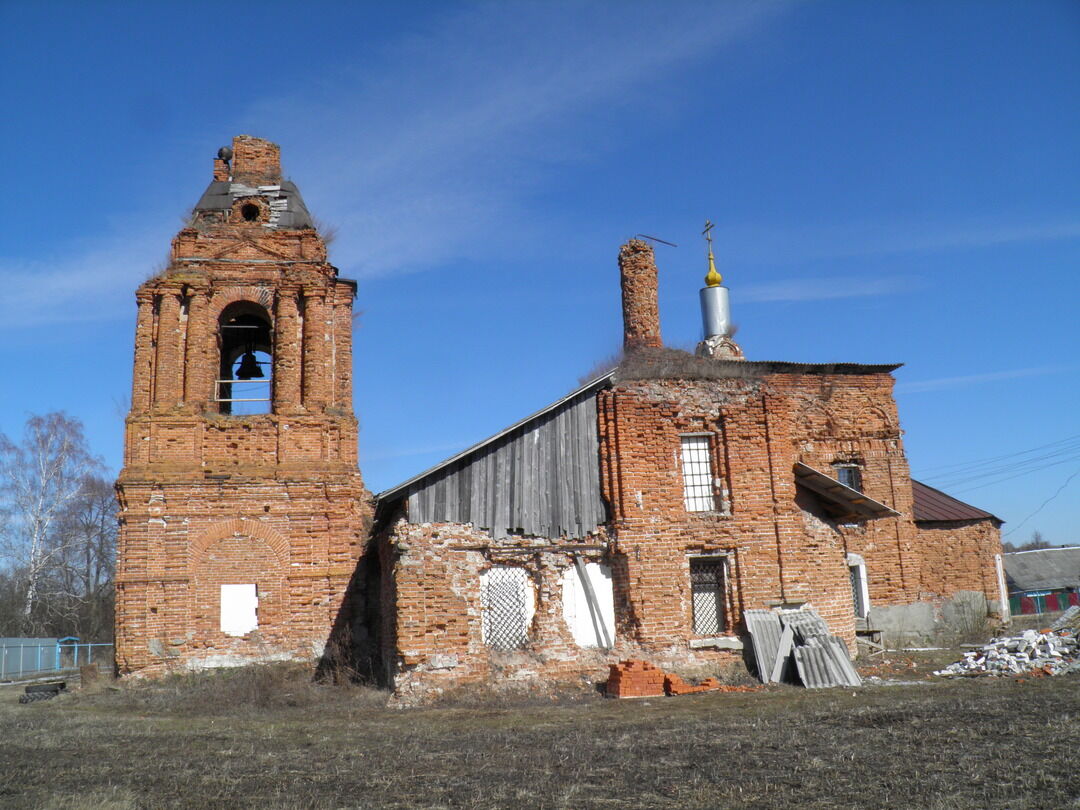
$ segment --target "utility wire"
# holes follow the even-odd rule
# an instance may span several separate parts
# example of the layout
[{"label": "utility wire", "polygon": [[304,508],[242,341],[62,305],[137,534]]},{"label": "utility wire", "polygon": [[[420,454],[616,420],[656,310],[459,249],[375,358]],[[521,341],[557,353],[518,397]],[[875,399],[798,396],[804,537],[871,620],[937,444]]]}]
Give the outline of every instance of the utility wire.
[{"label": "utility wire", "polygon": [[1011,474],[1003,473],[992,479],[966,486],[955,487],[950,485],[947,489],[958,494],[962,494],[1005,482],[1012,479],[1022,477],[1041,470],[1075,461],[1077,459],[1071,458],[1067,458],[1054,463],[1045,465],[1035,470],[1022,470]]},{"label": "utility wire", "polygon": [[1026,517],[1018,524],[1008,532],[1002,536],[1007,536],[1018,530],[1029,520],[1037,514],[1048,504],[1056,498],[1068,485],[1074,479],[1080,474],[1080,467],[1072,473],[1058,489],[1055,493],[1048,498],[1033,512]]},{"label": "utility wire", "polygon": [[928,473],[933,472],[929,478],[940,478],[959,473],[968,468],[976,468],[983,465],[1003,461],[1061,445],[1074,446],[1080,448],[1080,433],[1042,445],[1008,454],[992,457],[987,457],[970,461],[938,465],[920,469],[920,474],[924,476]]},{"label": "utility wire", "polygon": [[1080,459],[1080,447],[1065,449],[1026,460],[1008,464],[985,468],[978,472],[949,476],[930,477],[928,481],[938,483],[947,487],[956,486],[970,482],[994,477],[1004,474],[1033,472],[1076,459]]}]

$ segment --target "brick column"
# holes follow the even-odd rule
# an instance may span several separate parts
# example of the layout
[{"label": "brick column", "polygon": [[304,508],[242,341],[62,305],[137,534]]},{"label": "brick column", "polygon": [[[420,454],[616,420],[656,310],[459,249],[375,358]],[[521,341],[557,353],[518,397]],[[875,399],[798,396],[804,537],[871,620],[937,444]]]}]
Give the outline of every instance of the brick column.
[{"label": "brick column", "polygon": [[629,352],[642,347],[659,348],[662,344],[658,306],[658,281],[653,248],[644,241],[631,238],[620,250],[619,256],[624,324],[624,349]]},{"label": "brick column", "polygon": [[155,370],[155,406],[163,408],[171,407],[179,402],[182,391],[181,381],[182,375],[180,348],[181,340],[180,301],[178,291],[169,289],[162,294],[159,315],[157,358]]},{"label": "brick column", "polygon": [[154,320],[153,293],[140,291],[136,296],[138,307],[135,341],[134,367],[131,406],[132,413],[142,413],[148,411],[151,403],[153,374],[154,370]]},{"label": "brick column", "polygon": [[296,410],[301,405],[301,349],[303,338],[301,331],[297,297],[298,290],[285,288],[279,291],[274,322],[273,387],[273,412],[278,413],[288,413]]},{"label": "brick column", "polygon": [[335,363],[332,371],[334,391],[333,406],[352,412],[353,402],[352,358],[352,304],[354,292],[351,286],[338,283],[336,291],[333,348]]},{"label": "brick column", "polygon": [[303,333],[303,404],[309,411],[322,412],[325,408],[328,401],[328,381],[326,372],[329,349],[328,340],[327,308],[325,298],[325,290],[319,289],[305,292],[306,297]]},{"label": "brick column", "polygon": [[217,372],[216,346],[213,344],[214,332],[208,321],[209,313],[209,302],[206,290],[193,290],[190,295],[188,317],[188,335],[186,345],[184,402],[199,408],[204,408],[214,394],[213,390]]}]

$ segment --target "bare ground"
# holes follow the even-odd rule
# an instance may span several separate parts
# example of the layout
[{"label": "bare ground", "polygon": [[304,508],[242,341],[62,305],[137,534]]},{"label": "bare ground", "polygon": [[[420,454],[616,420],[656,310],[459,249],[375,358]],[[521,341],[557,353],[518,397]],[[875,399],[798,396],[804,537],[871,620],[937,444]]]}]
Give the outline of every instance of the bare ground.
[{"label": "bare ground", "polygon": [[1080,749],[1080,678],[926,680],[926,669],[941,662],[910,657],[874,662],[885,678],[904,679],[900,685],[876,685],[857,690],[822,690],[776,687],[752,693],[712,694],[630,701],[606,700],[589,691],[551,696],[498,697],[412,709],[388,708],[385,694],[362,688],[313,685],[300,668],[270,667],[85,691],[26,706],[16,703],[21,689],[0,687],[0,807],[24,808],[259,807],[480,807],[1017,808],[1080,807],[1080,777],[1073,752]]}]

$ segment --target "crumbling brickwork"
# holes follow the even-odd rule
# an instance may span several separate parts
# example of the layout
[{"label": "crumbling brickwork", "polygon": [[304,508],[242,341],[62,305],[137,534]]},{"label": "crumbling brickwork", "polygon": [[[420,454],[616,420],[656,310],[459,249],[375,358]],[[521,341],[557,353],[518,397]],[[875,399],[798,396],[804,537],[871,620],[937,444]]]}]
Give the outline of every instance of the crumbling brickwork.
[{"label": "crumbling brickwork", "polygon": [[[550,419],[580,395],[595,396],[599,493],[608,517],[590,536],[590,558],[607,566],[616,637],[610,648],[584,650],[575,643],[559,610],[571,598],[552,586],[573,563],[573,537],[543,538],[489,531],[466,523],[421,523],[408,513],[412,497],[431,499],[437,481],[439,497],[471,506],[470,519],[510,514],[508,501],[575,503],[561,488],[587,487],[588,476],[571,463],[540,493],[523,487],[529,476],[520,471],[511,486],[499,489],[465,473],[472,461],[437,469],[390,492],[380,510],[393,510],[380,535],[383,585],[383,656],[389,683],[413,693],[499,675],[519,678],[594,677],[604,660],[612,667],[616,693],[639,696],[664,692],[664,669],[676,670],[667,689],[675,693],[694,690],[678,677],[717,673],[742,659],[744,610],[812,606],[855,655],[857,631],[873,629],[874,610],[901,610],[887,619],[894,625],[912,616],[943,614],[938,603],[960,590],[979,590],[993,599],[994,555],[1001,550],[992,522],[950,527],[951,533],[915,524],[912,486],[893,391],[893,365],[767,363],[690,355],[661,347],[653,253],[646,243],[632,239],[620,252],[626,357],[610,378],[601,378],[528,420]],[[512,653],[494,651],[484,638],[484,571],[506,563],[526,568],[538,601],[526,644]],[[496,451],[482,443],[468,455],[492,459]],[[516,456],[499,447],[508,472]]]},{"label": "crumbling brickwork", "polygon": [[922,562],[922,586],[924,597],[945,598],[961,591],[982,592],[989,601],[1001,601],[993,559],[1002,553],[999,524],[992,518],[978,520],[920,522],[916,524],[916,538]]},{"label": "crumbling brickwork", "polygon": [[[203,203],[173,241],[167,269],[138,288],[132,405],[126,424],[124,467],[116,484],[121,510],[116,617],[116,655],[120,672],[158,669],[176,663],[201,665],[252,658],[320,655],[365,545],[371,507],[357,467],[357,423],[352,411],[352,304],[356,287],[327,262],[325,244],[310,223],[281,228],[269,220],[286,210],[271,187],[265,197],[240,196],[226,208],[234,184],[265,185],[281,181],[278,146],[249,136],[234,139],[230,181],[225,160],[215,160],[214,181],[204,200],[223,195],[226,203]],[[242,416],[225,411],[219,400],[226,314],[244,313],[267,326],[271,389],[267,413]],[[221,585],[255,584],[258,596],[257,629],[239,638],[221,632]],[[297,195],[295,218],[307,217]],[[255,205],[246,218],[237,212],[246,204]]]},{"label": "crumbling brickwork", "polygon": [[[871,598],[885,601],[914,600],[918,594],[920,565],[914,551],[914,526],[907,517],[876,520],[840,531],[797,488],[792,472],[796,460],[825,471],[836,461],[859,460],[866,495],[910,516],[910,493],[894,482],[906,480],[906,468],[891,394],[892,378],[887,374],[770,374],[757,379],[626,381],[601,394],[602,481],[612,510],[613,552],[622,559],[623,630],[645,644],[668,645],[674,640],[690,642],[689,558],[696,554],[725,553],[729,555],[731,617],[738,617],[743,610],[809,602],[853,650],[855,625],[846,552],[863,553],[871,574]],[[691,513],[685,506],[679,457],[680,435],[709,435],[718,509]]]},{"label": "crumbling brickwork", "polygon": [[643,347],[659,348],[662,344],[657,294],[658,281],[653,248],[643,240],[631,239],[620,249],[619,257],[624,325],[624,347],[627,351]]}]

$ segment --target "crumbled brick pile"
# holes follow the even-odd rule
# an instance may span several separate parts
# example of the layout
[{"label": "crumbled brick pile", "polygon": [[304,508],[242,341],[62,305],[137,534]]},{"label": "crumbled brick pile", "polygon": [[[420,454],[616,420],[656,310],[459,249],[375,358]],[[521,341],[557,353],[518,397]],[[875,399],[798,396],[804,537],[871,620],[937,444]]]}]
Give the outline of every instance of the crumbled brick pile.
[{"label": "crumbled brick pile", "polygon": [[685,681],[679,676],[672,673],[665,676],[664,684],[666,693],[673,696],[677,695],[690,694],[723,689],[723,685],[715,678],[707,678],[697,685],[690,684]]},{"label": "crumbled brick pile", "polygon": [[1021,635],[993,639],[980,649],[967,652],[963,659],[935,673],[940,676],[1008,676],[1027,673],[1054,675],[1080,671],[1080,631],[1073,629],[1063,629],[1055,631],[1026,630]]},{"label": "crumbled brick pile", "polygon": [[716,678],[707,678],[697,685],[690,684],[676,674],[665,672],[649,662],[637,660],[627,660],[611,666],[606,689],[609,696],[621,698],[673,696],[712,691],[737,692],[752,691],[757,687],[735,686],[724,685]]}]

